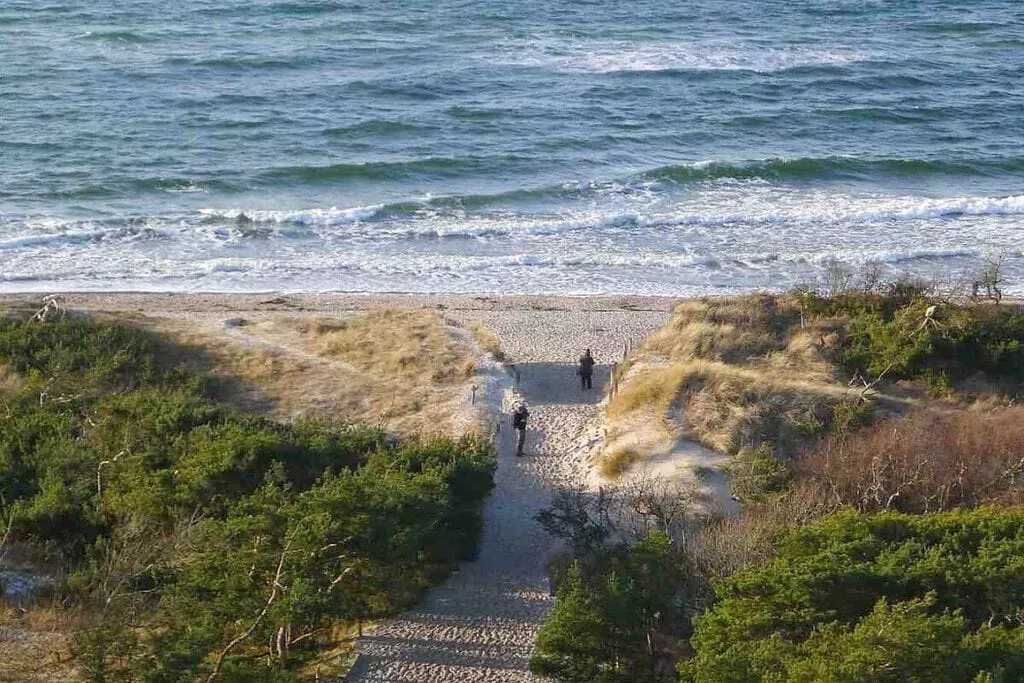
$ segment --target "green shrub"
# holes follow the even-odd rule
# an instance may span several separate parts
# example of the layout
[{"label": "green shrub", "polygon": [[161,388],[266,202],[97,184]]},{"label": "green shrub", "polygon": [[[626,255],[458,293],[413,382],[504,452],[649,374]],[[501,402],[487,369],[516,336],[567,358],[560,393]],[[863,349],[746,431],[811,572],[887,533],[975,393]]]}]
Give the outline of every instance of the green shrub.
[{"label": "green shrub", "polygon": [[805,680],[810,681],[969,681],[986,671],[996,680],[1019,680],[1024,674],[1024,636],[1017,620],[1024,603],[1024,512],[1018,510],[979,509],[974,511],[915,516],[888,512],[870,516],[847,510],[796,531],[782,546],[778,558],[752,570],[742,571],[715,585],[720,601],[697,620],[692,642],[696,655],[679,667],[686,680],[709,681]]},{"label": "green shrub", "polygon": [[1018,306],[958,305],[937,299],[932,287],[921,281],[902,279],[888,285],[881,291],[843,291],[827,295],[807,290],[795,292],[805,319],[840,318],[848,322],[848,333],[837,358],[848,372],[875,378],[884,374],[891,379],[925,379],[936,394],[948,393],[948,383],[979,373],[1012,385],[1013,392],[1024,376],[1024,315]]},{"label": "green shrub", "polygon": [[950,380],[962,379],[979,372],[999,381],[1020,382],[1024,377],[1024,314],[1012,307],[977,306],[965,307],[951,305],[937,306],[932,316],[926,315],[932,303],[921,301],[898,309],[889,317],[877,312],[863,312],[850,320],[847,342],[840,354],[840,361],[850,373],[858,372],[874,377],[884,374],[891,379],[906,378],[922,378],[941,389]]},{"label": "green shrub", "polygon": [[755,449],[748,448],[740,451],[730,462],[728,467],[733,495],[742,502],[754,502],[767,496],[785,491],[791,477],[787,463],[776,458],[771,444],[763,444]]},{"label": "green shrub", "polygon": [[585,570],[578,561],[571,565],[559,588],[556,604],[539,632],[530,667],[535,673],[568,683],[660,682],[672,680],[671,656],[660,646],[667,634],[675,634],[689,622],[685,616],[686,573],[668,538],[660,533],[653,533],[628,547],[609,554],[600,565]]}]

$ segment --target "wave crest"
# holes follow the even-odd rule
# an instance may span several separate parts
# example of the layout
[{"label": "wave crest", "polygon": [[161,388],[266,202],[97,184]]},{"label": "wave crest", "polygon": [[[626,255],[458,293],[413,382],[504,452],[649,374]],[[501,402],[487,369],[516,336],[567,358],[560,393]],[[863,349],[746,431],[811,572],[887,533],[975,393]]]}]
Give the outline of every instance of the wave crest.
[{"label": "wave crest", "polygon": [[609,74],[613,73],[691,71],[748,71],[758,73],[769,73],[804,67],[833,67],[871,59],[873,55],[854,49],[827,49],[805,46],[766,47],[754,44],[718,43],[640,43],[631,41],[535,39],[525,42],[508,43],[502,50],[504,61],[513,66],[551,68],[561,71]]},{"label": "wave crest", "polygon": [[1024,172],[1024,158],[1018,157],[939,160],[896,158],[863,158],[842,156],[829,157],[771,158],[742,162],[708,160],[671,165],[645,172],[642,177],[655,181],[664,180],[682,183],[718,179],[756,179],[793,181],[860,179],[875,179],[879,176],[984,175],[999,173]]}]

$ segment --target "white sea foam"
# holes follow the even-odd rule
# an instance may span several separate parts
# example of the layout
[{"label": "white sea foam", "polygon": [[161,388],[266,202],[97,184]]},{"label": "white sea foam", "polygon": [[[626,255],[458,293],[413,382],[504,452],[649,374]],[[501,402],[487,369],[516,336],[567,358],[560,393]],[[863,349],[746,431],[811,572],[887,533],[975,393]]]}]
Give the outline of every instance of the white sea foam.
[{"label": "white sea foam", "polygon": [[189,181],[191,182],[175,184],[163,188],[163,191],[172,194],[189,194],[208,193],[209,191],[207,187],[198,183]]},{"label": "white sea foam", "polygon": [[[592,193],[549,204],[543,214],[507,209],[485,213],[420,205],[421,209],[373,206],[282,211],[208,209],[198,214],[107,222],[0,216],[0,246],[6,267],[0,277],[11,287],[89,286],[105,281],[110,287],[205,288],[219,290],[271,288],[446,291],[597,292],[695,293],[787,286],[812,278],[830,261],[884,263],[892,273],[911,272],[938,276],[975,267],[993,250],[1015,243],[1024,197],[933,197],[849,193],[729,179],[709,181],[686,189],[601,185]],[[1011,277],[1024,279],[1024,259],[1015,251],[1006,265]],[[262,241],[269,236],[280,243],[270,251]]]},{"label": "white sea foam", "polygon": [[500,46],[502,59],[508,64],[517,66],[551,68],[561,71],[601,73],[632,72],[654,72],[684,70],[742,70],[767,73],[808,66],[841,65],[873,58],[870,53],[850,48],[825,49],[800,45],[766,46],[750,43],[722,42],[642,42],[601,40],[567,40],[560,38],[538,38],[526,41],[513,41]]},{"label": "white sea foam", "polygon": [[381,211],[384,205],[374,205],[343,208],[331,207],[326,209],[316,208],[301,210],[254,210],[232,209],[202,209],[198,212],[204,216],[256,222],[285,224],[286,223],[308,226],[335,226],[361,222],[371,219]]},{"label": "white sea foam", "polygon": [[630,220],[640,226],[702,226],[709,227],[740,224],[752,225],[813,224],[843,225],[903,221],[925,221],[957,217],[1010,216],[1024,215],[1024,195],[1001,197],[958,197],[938,199],[908,196],[856,195],[817,192],[811,193],[795,193],[767,186],[756,189],[748,186],[736,191],[718,191],[700,197],[700,205],[687,205],[681,210],[623,215],[605,219],[607,224],[623,223]]},{"label": "white sea foam", "polygon": [[51,217],[37,217],[22,221],[20,229],[16,229],[0,238],[0,251],[30,251],[84,243],[123,242],[143,239],[156,235],[157,231],[147,225],[137,226],[114,225],[108,226],[88,221],[68,220]]}]

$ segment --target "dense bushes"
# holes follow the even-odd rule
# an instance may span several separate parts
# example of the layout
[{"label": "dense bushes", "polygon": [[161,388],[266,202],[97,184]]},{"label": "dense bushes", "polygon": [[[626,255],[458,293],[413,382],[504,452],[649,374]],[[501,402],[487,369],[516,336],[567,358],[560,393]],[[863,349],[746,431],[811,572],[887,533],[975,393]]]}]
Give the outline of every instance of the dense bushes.
[{"label": "dense bushes", "polygon": [[[708,681],[801,680],[811,681],[1018,680],[1024,675],[1024,636],[1018,619],[1024,604],[1024,513],[1018,510],[983,509],[919,516],[884,512],[870,517],[848,510],[794,532],[783,545],[777,558],[753,570],[741,571],[716,585],[719,603],[696,620],[695,657],[681,667],[685,680]],[[993,678],[975,678],[984,672]]]},{"label": "dense bushes", "polygon": [[142,332],[116,324],[69,319],[48,323],[0,323],[0,366],[19,378],[0,393],[6,419],[0,421],[0,514],[10,525],[9,542],[27,549],[62,578],[54,593],[64,605],[84,607],[96,622],[78,638],[81,659],[96,680],[179,681],[217,673],[228,679],[285,679],[334,622],[380,616],[405,607],[458,560],[473,557],[481,521],[480,506],[492,486],[495,461],[491,444],[474,439],[395,442],[373,429],[316,422],[284,424],[228,408],[212,400],[204,379],[161,363],[158,342]]},{"label": "dense bushes", "polygon": [[964,379],[979,373],[991,378],[1013,393],[1024,376],[1024,315],[1017,306],[964,305],[943,301],[935,297],[927,286],[908,282],[890,284],[887,293],[849,292],[830,297],[805,292],[799,296],[806,316],[840,318],[846,321],[846,338],[836,358],[847,372],[876,377],[884,374],[889,379],[924,379],[940,384]]},{"label": "dense bushes", "polygon": [[686,572],[668,537],[658,532],[652,532],[634,543],[607,554],[598,566],[591,566],[585,573],[579,561],[572,564],[559,589],[557,603],[539,633],[531,666],[534,672],[563,681],[578,683],[652,682],[673,680],[670,654],[665,652],[666,636],[677,635],[688,627],[686,613]]}]

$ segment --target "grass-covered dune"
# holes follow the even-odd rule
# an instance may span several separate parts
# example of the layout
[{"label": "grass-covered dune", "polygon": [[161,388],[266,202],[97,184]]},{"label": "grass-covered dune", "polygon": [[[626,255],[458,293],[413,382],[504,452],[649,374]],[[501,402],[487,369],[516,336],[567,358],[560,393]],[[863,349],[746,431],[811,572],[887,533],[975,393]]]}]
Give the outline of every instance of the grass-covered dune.
[{"label": "grass-covered dune", "polygon": [[47,580],[35,603],[60,611],[64,630],[74,633],[72,677],[131,681],[234,680],[289,680],[321,658],[350,624],[394,612],[407,605],[461,559],[472,557],[481,523],[481,503],[492,487],[495,458],[491,444],[477,439],[396,439],[373,428],[317,420],[285,423],[218,403],[216,381],[165,361],[167,342],[117,322],[71,317],[29,323],[13,315],[0,322],[0,511],[4,563]]},{"label": "grass-covered dune", "polygon": [[[954,399],[970,401],[980,397],[1015,396],[1024,377],[1024,315],[1017,306],[948,301],[920,283],[899,282],[867,291],[852,290],[831,294],[809,291],[681,302],[667,325],[642,343],[626,360],[619,373],[618,389],[607,403],[609,441],[603,456],[612,461],[628,450],[665,450],[677,437],[691,438],[723,454],[748,454],[763,449],[786,460],[822,436],[870,422],[873,417],[900,414],[913,407]],[[613,462],[605,464],[608,471],[617,470]]]},{"label": "grass-covered dune", "polygon": [[260,410],[286,420],[323,415],[342,415],[349,420],[378,425],[398,434],[466,432],[475,417],[464,414],[468,394],[479,369],[473,334],[432,310],[378,308],[331,317],[254,310],[225,323],[222,315],[190,316],[155,314],[141,320],[149,329],[178,343],[179,348],[200,350],[185,357],[195,367],[214,377],[243,382],[242,389],[221,394],[238,407]]}]

